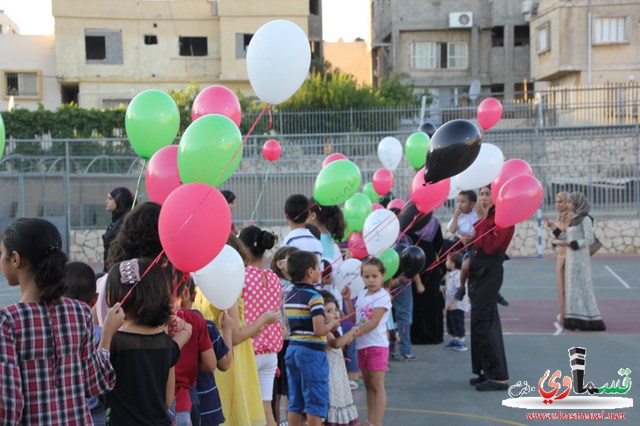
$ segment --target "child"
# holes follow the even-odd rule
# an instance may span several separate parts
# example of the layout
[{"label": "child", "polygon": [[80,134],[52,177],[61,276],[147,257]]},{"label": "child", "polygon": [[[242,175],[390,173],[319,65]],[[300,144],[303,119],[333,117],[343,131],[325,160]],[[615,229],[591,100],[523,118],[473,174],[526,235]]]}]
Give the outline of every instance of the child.
[{"label": "child", "polygon": [[[329,405],[328,414],[323,425],[327,426],[347,426],[359,424],[357,408],[354,403],[347,374],[344,357],[341,349],[353,340],[358,331],[357,327],[353,327],[350,332],[342,336],[336,331],[327,334],[327,354],[329,365]],[[332,294],[327,291],[319,291],[324,300],[325,313],[327,320],[335,319],[340,320],[340,313],[337,300]]]},{"label": "child", "polygon": [[452,339],[445,347],[451,349],[458,351],[466,351],[464,318],[465,314],[469,309],[469,304],[466,295],[462,301],[458,301],[455,297],[456,292],[460,286],[460,271],[462,263],[462,257],[460,253],[452,255],[448,253],[447,257],[446,266],[448,271],[446,279],[445,301],[446,313],[447,330]]},{"label": "child", "polygon": [[62,239],[56,227],[46,220],[37,218],[24,218],[13,221],[3,233],[0,244],[1,269],[10,286],[20,285],[21,297],[20,302],[0,309],[0,425],[27,424],[58,425],[91,424],[91,418],[87,404],[86,395],[96,396],[113,388],[116,378],[109,357],[112,336],[124,321],[124,313],[117,303],[107,313],[98,349],[94,340],[93,318],[90,308],[82,302],[62,297],[65,290],[64,278],[67,256],[62,250]]},{"label": "child", "polygon": [[329,367],[326,352],[326,335],[339,326],[339,320],[333,319],[325,323],[324,299],[312,286],[320,280],[321,274],[317,257],[313,252],[299,251],[291,254],[287,262],[288,272],[294,284],[285,306],[290,328],[289,345],[285,359],[287,369],[289,393],[288,418],[288,426],[303,426],[305,413],[308,426],[318,426],[322,424],[322,419],[327,417],[329,398]]},{"label": "child", "polygon": [[[391,280],[392,284],[399,286],[394,289],[395,294],[392,300],[392,304],[395,315],[397,334],[399,344],[397,345],[399,349],[401,360],[408,361],[414,361],[418,358],[412,353],[411,330],[413,312],[413,302],[412,281],[415,282],[417,294],[425,293],[425,289],[419,274],[414,277],[413,280],[407,279],[404,274],[400,274],[397,278]],[[395,351],[390,348],[391,352],[391,359],[395,359],[396,356]]]},{"label": "child", "polygon": [[322,243],[305,227],[305,223],[309,215],[309,201],[306,196],[299,194],[294,194],[287,198],[284,208],[285,218],[291,230],[283,240],[282,246],[294,246],[301,250],[306,250],[316,254],[319,262],[322,257],[323,249]]},{"label": "child", "polygon": [[473,225],[478,220],[478,216],[474,208],[477,201],[477,194],[472,190],[466,190],[458,193],[456,207],[453,216],[447,226],[448,231],[458,238],[467,237],[473,238],[475,235],[475,231]]},{"label": "child", "polygon": [[[73,299],[86,303],[89,307],[93,308],[97,300],[98,296],[96,292],[96,275],[94,270],[88,264],[81,262],[68,262],[65,267],[65,273],[64,282],[68,286],[64,296]],[[88,404],[93,422],[95,426],[105,425],[105,410],[104,395],[100,395],[88,398]],[[96,344],[98,344],[101,336],[102,328],[98,325],[94,325],[94,335]]]},{"label": "child", "polygon": [[[111,346],[111,360],[117,375],[116,385],[111,392],[107,393],[107,423],[114,425],[136,424],[141,425],[171,425],[172,421],[167,411],[173,400],[175,383],[175,366],[180,355],[180,346],[165,331],[165,326],[169,321],[172,311],[170,278],[160,265],[151,263],[148,258],[128,260],[114,264],[110,269],[107,280],[107,304],[113,305],[131,291],[122,306],[125,314],[125,323],[113,338]],[[177,333],[176,338],[182,341],[188,340],[191,334],[191,327],[183,325]]]},{"label": "child", "polygon": [[270,268],[280,279],[282,286],[281,323],[284,339],[282,348],[278,353],[278,366],[276,376],[274,380],[274,389],[272,403],[272,409],[276,423],[280,425],[280,403],[281,397],[284,397],[284,405],[287,406],[287,400],[288,390],[285,359],[286,351],[288,347],[288,325],[284,309],[284,304],[293,285],[290,280],[291,278],[287,270],[287,265],[288,255],[299,250],[295,247],[289,246],[281,246],[274,254],[272,258]]},{"label": "child", "polygon": [[343,291],[344,301],[350,312],[356,311],[356,324],[359,328],[356,338],[356,345],[358,352],[358,361],[362,374],[366,390],[368,422],[368,426],[378,426],[382,425],[387,399],[384,383],[387,368],[389,352],[389,343],[387,337],[387,320],[392,307],[389,294],[383,287],[386,270],[380,259],[373,257],[362,263],[361,272],[367,291],[360,292],[354,308],[351,303],[348,287]]},{"label": "child", "polygon": [[337,270],[342,262],[342,254],[335,241],[342,241],[346,226],[344,216],[339,206],[321,206],[316,203],[314,198],[310,198],[309,202],[311,206],[308,221],[318,227],[321,234],[320,239],[323,249],[323,258],[327,259]]},{"label": "child", "polygon": [[191,337],[181,350],[178,362],[175,367],[175,400],[176,426],[192,426],[191,416],[192,402],[189,393],[190,389],[195,386],[198,372],[211,373],[215,371],[217,362],[204,318],[196,311],[190,309],[193,303],[191,297],[193,293],[189,287],[193,285],[191,278],[181,283],[177,290],[177,301],[179,308],[176,315],[192,326],[192,333]]}]

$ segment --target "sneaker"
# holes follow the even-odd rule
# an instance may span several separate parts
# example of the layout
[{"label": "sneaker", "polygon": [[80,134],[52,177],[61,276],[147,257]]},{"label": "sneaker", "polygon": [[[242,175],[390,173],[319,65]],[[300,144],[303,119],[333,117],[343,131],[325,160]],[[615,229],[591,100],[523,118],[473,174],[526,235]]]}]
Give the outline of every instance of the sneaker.
[{"label": "sneaker", "polygon": [[397,353],[390,353],[389,356],[389,361],[399,361],[400,359]]},{"label": "sneaker", "polygon": [[414,361],[418,358],[415,355],[411,354],[403,354],[401,355],[404,361]]},{"label": "sneaker", "polygon": [[459,344],[458,340],[456,339],[452,339],[449,343],[444,346],[445,349],[451,349]]},{"label": "sneaker", "polygon": [[462,342],[461,342],[457,345],[452,347],[453,350],[456,351],[462,352],[463,351],[467,351],[468,349],[466,345]]},{"label": "sneaker", "polygon": [[503,383],[490,380],[486,380],[486,381],[476,384],[475,389],[478,391],[504,391],[508,390],[509,386],[507,383]]},{"label": "sneaker", "polygon": [[478,384],[483,382],[487,380],[484,375],[479,375],[479,376],[469,379],[469,383],[471,386],[475,386]]},{"label": "sneaker", "polygon": [[350,389],[353,391],[357,390],[359,387],[358,383],[357,383],[354,381],[349,381]]}]

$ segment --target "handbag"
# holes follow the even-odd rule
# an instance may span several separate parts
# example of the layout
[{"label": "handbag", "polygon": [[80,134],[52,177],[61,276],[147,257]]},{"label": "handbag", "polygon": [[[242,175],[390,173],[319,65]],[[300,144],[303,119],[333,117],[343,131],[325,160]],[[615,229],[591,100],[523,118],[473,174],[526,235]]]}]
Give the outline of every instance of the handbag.
[{"label": "handbag", "polygon": [[596,252],[602,248],[602,244],[598,238],[594,236],[594,242],[589,246],[589,250],[590,256],[593,256]]}]

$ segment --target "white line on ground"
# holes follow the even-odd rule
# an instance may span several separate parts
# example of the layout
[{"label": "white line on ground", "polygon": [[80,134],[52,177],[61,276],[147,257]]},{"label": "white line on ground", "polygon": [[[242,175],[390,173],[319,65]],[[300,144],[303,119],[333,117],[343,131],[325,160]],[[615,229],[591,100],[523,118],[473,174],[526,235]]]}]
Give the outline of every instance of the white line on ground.
[{"label": "white line on ground", "polygon": [[618,275],[612,270],[609,266],[605,265],[604,268],[619,281],[622,285],[628,289],[632,288]]}]

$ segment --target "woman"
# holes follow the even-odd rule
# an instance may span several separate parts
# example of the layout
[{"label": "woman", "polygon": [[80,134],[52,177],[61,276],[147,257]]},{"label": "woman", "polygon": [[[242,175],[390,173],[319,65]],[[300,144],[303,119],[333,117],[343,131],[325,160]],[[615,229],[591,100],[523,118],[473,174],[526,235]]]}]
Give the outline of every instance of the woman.
[{"label": "woman", "polygon": [[492,201],[490,186],[486,186],[480,189],[480,199],[476,206],[479,219],[474,225],[475,233],[478,237],[470,249],[469,282],[469,297],[471,301],[471,351],[472,371],[479,376],[470,380],[470,384],[475,386],[477,391],[490,391],[507,390],[509,380],[500,319],[497,306],[498,295],[503,282],[503,262],[507,259],[506,251],[514,234],[514,225],[500,230],[495,227],[495,208]]},{"label": "woman", "polygon": [[602,331],[606,329],[596,302],[594,289],[593,285],[589,247],[594,241],[593,230],[593,220],[588,214],[590,210],[590,203],[582,192],[574,192],[569,195],[568,209],[569,213],[567,220],[569,220],[566,236],[566,240],[557,242],[561,245],[566,247],[565,272],[565,305],[564,328],[571,330]]},{"label": "woman", "polygon": [[[237,199],[236,194],[229,190],[221,190],[220,192],[224,197],[227,202],[231,212],[232,217],[233,216],[233,212],[237,205]],[[238,231],[232,222],[231,227],[231,231],[234,235],[238,235]]]},{"label": "woman", "polygon": [[112,213],[112,221],[103,235],[103,241],[104,251],[103,255],[104,265],[104,272],[108,272],[107,263],[109,248],[125,218],[126,214],[131,210],[133,203],[133,195],[126,187],[118,187],[109,192],[105,201],[106,210]]},{"label": "woman", "polygon": [[[558,216],[555,223],[545,218],[545,223],[548,228],[552,230],[553,234],[556,239],[565,239],[565,235],[567,228],[567,221],[569,197],[569,192],[559,192],[555,198],[556,207],[558,211]],[[565,286],[564,282],[566,246],[554,244],[557,256],[556,271],[558,299],[560,308],[560,313],[558,317],[558,323],[563,324],[565,312],[564,300]]]}]

